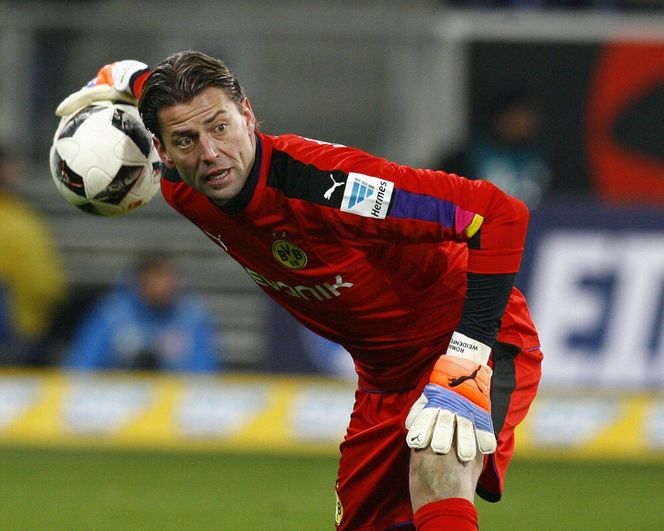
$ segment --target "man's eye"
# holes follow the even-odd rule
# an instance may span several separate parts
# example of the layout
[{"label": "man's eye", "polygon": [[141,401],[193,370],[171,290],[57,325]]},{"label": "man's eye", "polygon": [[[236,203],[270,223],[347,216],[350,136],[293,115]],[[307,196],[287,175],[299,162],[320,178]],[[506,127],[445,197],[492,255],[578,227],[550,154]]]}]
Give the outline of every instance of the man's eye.
[{"label": "man's eye", "polygon": [[227,125],[226,123],[220,123],[215,127],[215,131],[221,133],[225,132]]},{"label": "man's eye", "polygon": [[191,138],[187,137],[183,137],[176,142],[176,145],[180,148],[185,148],[189,146],[192,142]]}]

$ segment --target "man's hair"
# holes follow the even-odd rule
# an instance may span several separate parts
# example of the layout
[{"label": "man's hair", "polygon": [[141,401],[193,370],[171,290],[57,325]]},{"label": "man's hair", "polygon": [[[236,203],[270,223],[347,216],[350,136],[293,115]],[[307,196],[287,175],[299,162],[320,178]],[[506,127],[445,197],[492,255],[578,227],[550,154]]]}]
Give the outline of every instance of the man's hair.
[{"label": "man's hair", "polygon": [[190,101],[196,96],[209,87],[217,87],[223,90],[230,99],[240,107],[245,96],[245,92],[237,77],[222,60],[210,56],[204,53],[195,51],[183,51],[171,55],[157,65],[144,84],[138,105],[139,111],[146,127],[163,143],[158,117],[159,111],[163,108]]}]

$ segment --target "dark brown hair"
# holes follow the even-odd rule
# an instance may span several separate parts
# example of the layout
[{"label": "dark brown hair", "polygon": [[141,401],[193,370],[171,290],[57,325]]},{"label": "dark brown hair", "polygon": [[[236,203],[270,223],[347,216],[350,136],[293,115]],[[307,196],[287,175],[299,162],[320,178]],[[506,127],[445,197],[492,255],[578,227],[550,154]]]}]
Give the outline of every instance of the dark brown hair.
[{"label": "dark brown hair", "polygon": [[157,65],[144,84],[138,106],[141,115],[145,125],[159,140],[163,141],[159,124],[158,113],[163,108],[190,101],[196,96],[209,87],[217,87],[223,89],[229,98],[240,107],[245,96],[245,92],[237,77],[222,60],[210,56],[202,52],[190,51],[183,51],[171,55]]}]

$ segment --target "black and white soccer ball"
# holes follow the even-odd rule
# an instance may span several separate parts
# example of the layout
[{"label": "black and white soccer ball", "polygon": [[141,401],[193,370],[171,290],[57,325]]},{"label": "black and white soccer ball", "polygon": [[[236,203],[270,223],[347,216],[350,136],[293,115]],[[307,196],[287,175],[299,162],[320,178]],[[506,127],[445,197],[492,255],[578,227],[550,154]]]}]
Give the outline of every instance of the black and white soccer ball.
[{"label": "black and white soccer ball", "polygon": [[103,101],[86,106],[73,114],[62,118],[56,131],[50,153],[50,168],[52,177],[60,193],[71,204],[88,213],[104,216],[122,215],[134,211],[149,202],[159,190],[162,165],[150,134],[143,124],[137,109],[132,105]]}]

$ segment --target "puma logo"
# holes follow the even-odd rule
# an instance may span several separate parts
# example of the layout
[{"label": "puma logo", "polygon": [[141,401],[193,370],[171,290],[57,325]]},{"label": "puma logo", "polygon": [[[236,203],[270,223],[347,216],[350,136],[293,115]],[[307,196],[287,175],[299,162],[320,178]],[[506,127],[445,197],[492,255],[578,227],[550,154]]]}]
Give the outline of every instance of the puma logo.
[{"label": "puma logo", "polygon": [[478,373],[482,366],[478,366],[476,370],[471,373],[472,374],[462,376],[455,378],[449,378],[448,381],[450,387],[455,387],[459,385],[468,380],[474,380],[477,376]]},{"label": "puma logo", "polygon": [[334,177],[332,173],[330,173],[330,179],[331,177],[333,183],[331,187],[324,193],[324,199],[329,200],[331,199],[333,193],[336,188],[345,184],[343,181],[339,182],[335,181]]}]

